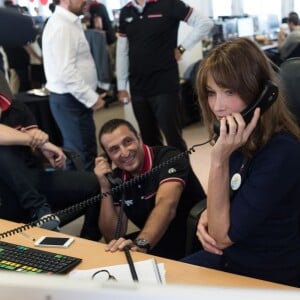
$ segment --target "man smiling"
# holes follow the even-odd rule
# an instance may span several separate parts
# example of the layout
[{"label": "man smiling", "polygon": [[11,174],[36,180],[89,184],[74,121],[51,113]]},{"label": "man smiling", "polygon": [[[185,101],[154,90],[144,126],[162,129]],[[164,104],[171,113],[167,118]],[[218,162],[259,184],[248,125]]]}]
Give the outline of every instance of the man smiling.
[{"label": "man smiling", "polygon": [[[184,256],[185,247],[186,221],[189,212],[193,205],[204,198],[205,194],[189,163],[188,157],[182,156],[166,166],[157,167],[180,153],[174,147],[162,146],[149,147],[143,143],[134,127],[127,121],[120,119],[113,119],[104,124],[99,133],[99,141],[108,158],[100,155],[96,160],[94,171],[101,187],[101,191],[105,193],[110,191],[112,187],[107,175],[112,172],[114,177],[118,177],[123,181],[128,181],[154,169],[159,169],[151,175],[147,176],[126,188],[123,193],[108,195],[102,199],[99,221],[99,227],[105,239],[108,243],[106,250],[112,252],[123,249],[127,246],[136,251],[148,252],[155,255],[174,259],[178,259]],[[140,230],[135,235],[126,236],[128,219],[132,221]],[[124,212],[122,216],[122,225],[117,233],[118,215],[123,200]],[[109,160],[117,167],[113,171]]]}]

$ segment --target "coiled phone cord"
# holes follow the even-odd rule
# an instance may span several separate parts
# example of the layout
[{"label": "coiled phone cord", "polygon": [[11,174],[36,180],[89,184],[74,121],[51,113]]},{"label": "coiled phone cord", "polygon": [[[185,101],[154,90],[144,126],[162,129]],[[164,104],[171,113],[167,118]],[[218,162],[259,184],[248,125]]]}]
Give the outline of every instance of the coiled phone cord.
[{"label": "coiled phone cord", "polygon": [[0,239],[2,239],[27,230],[36,226],[40,226],[45,223],[56,219],[56,216],[60,218],[66,215],[81,211],[86,208],[94,205],[98,202],[104,197],[111,196],[117,193],[121,192],[142,181],[150,177],[161,169],[186,156],[190,155],[196,151],[195,148],[200,147],[213,141],[217,137],[213,136],[212,138],[202,143],[193,145],[191,148],[172,157],[166,161],[160,164],[149,171],[142,174],[127,181],[125,181],[118,185],[114,187],[112,187],[110,191],[96,195],[81,202],[56,212],[53,214],[36,221],[33,221],[10,230],[0,233]]}]

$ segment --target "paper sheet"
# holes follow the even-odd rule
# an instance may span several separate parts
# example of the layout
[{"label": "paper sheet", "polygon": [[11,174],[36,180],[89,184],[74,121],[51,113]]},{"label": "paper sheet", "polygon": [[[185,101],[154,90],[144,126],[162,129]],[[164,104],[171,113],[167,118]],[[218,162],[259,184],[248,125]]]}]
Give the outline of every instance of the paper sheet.
[{"label": "paper sheet", "polygon": [[[144,283],[156,283],[160,284],[161,283],[165,284],[165,277],[166,271],[163,263],[156,264],[154,257],[150,259],[134,263],[135,268],[138,276],[139,282]],[[92,278],[93,274],[99,270],[107,270],[111,275],[115,277],[118,282],[132,282],[132,278],[128,264],[121,264],[123,265],[106,266],[85,270],[75,270],[69,273],[69,276],[73,278],[83,279]],[[95,276],[94,280],[103,280],[100,275],[99,277]]]}]

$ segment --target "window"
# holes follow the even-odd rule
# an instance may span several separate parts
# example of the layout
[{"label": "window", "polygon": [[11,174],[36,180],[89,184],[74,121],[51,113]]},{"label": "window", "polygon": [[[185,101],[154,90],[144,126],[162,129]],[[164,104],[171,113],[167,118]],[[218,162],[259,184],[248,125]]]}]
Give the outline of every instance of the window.
[{"label": "window", "polygon": [[254,15],[267,15],[265,14],[272,15],[277,15],[279,19],[280,21],[281,19],[281,0],[272,0],[272,2],[270,6],[270,1],[260,0],[250,0],[252,1],[247,0],[243,0],[243,10],[245,14]]},{"label": "window", "polygon": [[231,7],[232,3],[232,0],[214,0],[212,1],[213,9],[213,18],[216,19],[219,17],[217,16],[228,16],[232,15],[232,11]]}]

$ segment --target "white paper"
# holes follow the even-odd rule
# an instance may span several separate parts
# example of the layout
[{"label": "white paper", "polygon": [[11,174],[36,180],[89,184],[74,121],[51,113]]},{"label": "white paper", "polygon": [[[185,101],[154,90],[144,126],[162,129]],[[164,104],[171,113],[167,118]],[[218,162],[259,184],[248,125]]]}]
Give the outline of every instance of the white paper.
[{"label": "white paper", "polygon": [[[166,272],[165,270],[164,263],[157,264],[154,258],[134,263],[139,282],[142,283],[161,283],[165,284],[165,276]],[[85,270],[74,270],[68,275],[73,278],[84,279],[90,278],[91,280],[94,273],[100,270],[107,270],[111,275],[115,277],[118,282],[133,282],[132,278],[128,264],[121,264],[123,265],[106,266]],[[97,279],[97,276],[93,279],[102,281],[104,279]],[[158,275],[157,270],[160,270]]]}]

